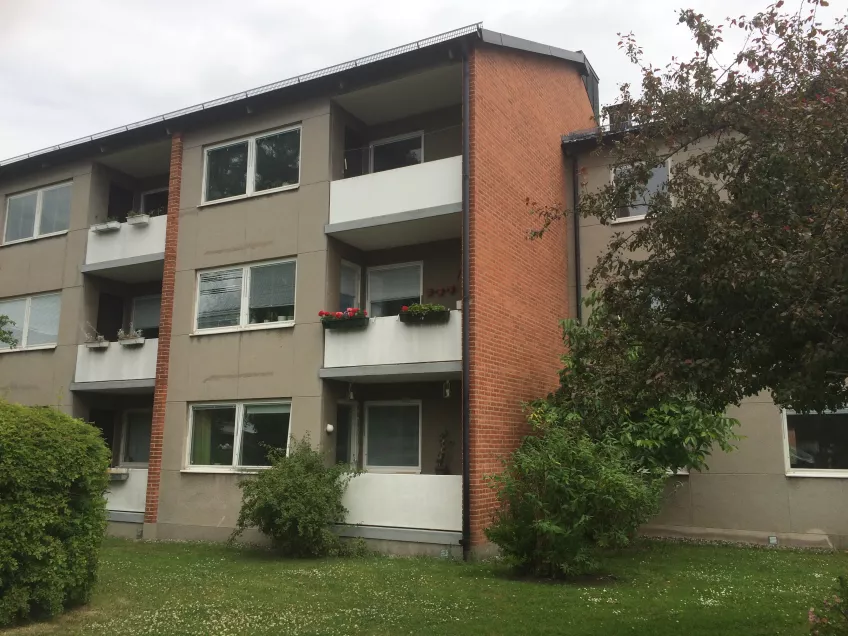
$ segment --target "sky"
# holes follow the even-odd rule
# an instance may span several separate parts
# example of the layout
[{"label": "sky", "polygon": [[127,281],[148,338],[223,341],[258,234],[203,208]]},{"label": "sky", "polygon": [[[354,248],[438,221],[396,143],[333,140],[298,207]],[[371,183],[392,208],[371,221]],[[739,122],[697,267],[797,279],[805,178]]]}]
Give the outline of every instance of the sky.
[{"label": "sky", "polygon": [[638,81],[638,73],[617,47],[617,33],[633,31],[650,61],[663,67],[671,58],[693,50],[685,27],[677,24],[677,10],[689,6],[719,22],[729,15],[752,14],[764,8],[769,0],[462,0],[420,0],[414,3],[401,0],[316,0],[296,2],[283,0],[0,0],[0,160],[355,58],[480,21],[487,28],[571,50],[583,50],[600,77],[601,105],[614,102],[620,83]]}]

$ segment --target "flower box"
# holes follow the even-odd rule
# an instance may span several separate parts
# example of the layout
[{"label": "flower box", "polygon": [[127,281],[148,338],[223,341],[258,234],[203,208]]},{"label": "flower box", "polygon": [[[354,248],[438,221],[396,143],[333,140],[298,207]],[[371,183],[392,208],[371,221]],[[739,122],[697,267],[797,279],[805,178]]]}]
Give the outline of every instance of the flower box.
[{"label": "flower box", "polygon": [[129,470],[126,468],[109,468],[107,472],[110,481],[127,481],[129,474]]},{"label": "flower box", "polygon": [[121,226],[121,222],[114,220],[105,222],[92,225],[91,228],[94,232],[99,233],[105,233],[112,232],[120,230]]},{"label": "flower box", "polygon": [[139,346],[143,345],[145,341],[145,337],[135,337],[133,338],[127,338],[119,339],[118,343],[124,346]]},{"label": "flower box", "polygon": [[86,348],[98,350],[108,348],[110,342],[106,340],[99,341],[95,340],[96,341],[87,341],[85,344]]},{"label": "flower box", "polygon": [[443,324],[448,322],[450,317],[450,311],[441,305],[431,305],[415,304],[417,305],[404,306],[399,314],[400,322],[413,325],[420,324]]},{"label": "flower box", "polygon": [[369,320],[367,316],[356,316],[358,317],[322,320],[323,329],[338,330],[351,330],[364,328],[368,326]]},{"label": "flower box", "polygon": [[150,218],[149,214],[134,214],[136,215],[127,216],[127,224],[130,225],[142,227],[148,225]]}]

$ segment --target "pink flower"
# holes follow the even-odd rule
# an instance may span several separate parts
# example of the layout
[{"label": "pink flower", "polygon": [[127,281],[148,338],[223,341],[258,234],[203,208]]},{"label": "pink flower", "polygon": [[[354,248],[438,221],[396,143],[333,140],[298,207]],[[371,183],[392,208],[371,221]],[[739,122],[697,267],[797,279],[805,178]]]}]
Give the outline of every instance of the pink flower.
[{"label": "pink flower", "polygon": [[338,311],[340,312],[336,312],[335,315],[336,318],[342,318],[344,314],[343,313],[343,312]]}]

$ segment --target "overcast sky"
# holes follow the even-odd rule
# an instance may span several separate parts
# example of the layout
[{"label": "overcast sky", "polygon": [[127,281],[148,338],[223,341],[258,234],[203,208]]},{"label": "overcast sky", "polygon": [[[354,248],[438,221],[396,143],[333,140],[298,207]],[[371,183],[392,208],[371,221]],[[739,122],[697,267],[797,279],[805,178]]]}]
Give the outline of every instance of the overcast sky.
[{"label": "overcast sky", "polygon": [[673,55],[692,50],[684,27],[676,25],[676,10],[690,6],[718,20],[763,9],[769,0],[463,0],[455,3],[444,0],[360,0],[356,2],[331,0],[131,0],[0,0],[0,160],[347,60],[480,21],[490,29],[568,49],[584,50],[600,77],[602,104],[614,100],[619,83],[636,79],[636,72],[617,48],[617,32],[634,31],[650,60],[663,66]]}]

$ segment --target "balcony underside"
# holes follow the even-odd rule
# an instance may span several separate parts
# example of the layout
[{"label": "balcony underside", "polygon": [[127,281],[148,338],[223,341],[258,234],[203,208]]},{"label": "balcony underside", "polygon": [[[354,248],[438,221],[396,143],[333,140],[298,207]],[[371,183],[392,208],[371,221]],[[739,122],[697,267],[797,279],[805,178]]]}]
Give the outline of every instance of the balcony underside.
[{"label": "balcony underside", "polygon": [[462,366],[461,361],[446,361],[444,362],[431,362],[375,365],[353,366],[319,369],[319,377],[324,379],[360,383],[382,383],[441,381],[462,378]]},{"label": "balcony underside", "polygon": [[72,382],[69,387],[70,391],[77,392],[102,393],[109,394],[152,394],[155,386],[155,378],[146,378],[144,379],[114,380],[104,381],[78,382]]},{"label": "balcony underside", "polygon": [[408,211],[351,221],[325,224],[325,233],[359,249],[369,251],[462,237],[461,201],[453,204]]},{"label": "balcony underside", "polygon": [[136,283],[161,280],[163,275],[164,253],[150,254],[88,264],[81,266],[81,272],[111,280],[127,283]]}]

